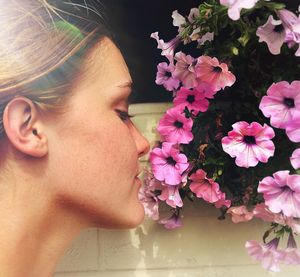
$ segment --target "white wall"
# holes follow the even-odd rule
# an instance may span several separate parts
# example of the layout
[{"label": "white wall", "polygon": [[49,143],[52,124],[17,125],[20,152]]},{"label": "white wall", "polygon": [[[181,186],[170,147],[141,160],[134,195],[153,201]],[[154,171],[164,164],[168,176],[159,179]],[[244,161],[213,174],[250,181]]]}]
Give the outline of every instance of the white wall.
[{"label": "white wall", "polygon": [[[300,277],[300,266],[288,266],[282,267],[282,272],[276,274],[265,271],[256,263],[252,262],[245,250],[244,244],[246,240],[254,239],[260,241],[263,233],[269,225],[257,220],[246,223],[234,224],[228,219],[221,221],[217,219],[218,210],[198,201],[195,205],[186,207],[184,211],[185,216],[183,219],[184,227],[170,232],[147,218],[142,225],[132,230],[101,230],[91,229],[81,234],[61,260],[57,268],[55,277],[97,277],[217,277],[262,277],[266,276],[291,277]],[[136,114],[134,121],[147,138],[153,143],[158,137],[155,130],[156,125],[163,112],[170,104],[135,104],[130,107],[132,114]],[[147,157],[141,162],[146,165]]]}]

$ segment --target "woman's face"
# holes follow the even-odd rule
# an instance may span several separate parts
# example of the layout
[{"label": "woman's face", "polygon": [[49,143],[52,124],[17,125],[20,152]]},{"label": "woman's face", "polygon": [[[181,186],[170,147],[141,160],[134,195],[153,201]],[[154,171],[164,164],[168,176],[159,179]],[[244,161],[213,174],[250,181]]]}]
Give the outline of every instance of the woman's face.
[{"label": "woman's face", "polygon": [[128,97],[130,93],[131,78],[124,60],[119,50],[109,39],[105,38],[92,51],[85,66],[84,75],[78,82],[73,90],[72,95],[67,101],[66,112],[50,122],[54,127],[49,134],[49,163],[51,167],[49,176],[53,187],[56,202],[64,208],[87,220],[89,224],[98,227],[121,228],[134,227],[142,221],[144,216],[144,210],[137,196],[141,183],[137,176],[140,171],[137,159],[149,151],[149,144],[126,116],[128,109]]}]

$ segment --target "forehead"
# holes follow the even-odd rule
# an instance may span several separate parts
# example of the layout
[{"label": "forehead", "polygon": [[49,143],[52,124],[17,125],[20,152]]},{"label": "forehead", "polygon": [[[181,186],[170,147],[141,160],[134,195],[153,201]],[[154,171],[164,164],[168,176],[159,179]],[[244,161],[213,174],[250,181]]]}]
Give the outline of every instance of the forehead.
[{"label": "forehead", "polygon": [[87,79],[91,82],[96,82],[100,84],[102,89],[114,85],[118,86],[124,84],[129,84],[132,82],[130,74],[128,68],[120,51],[112,41],[108,38],[103,38],[91,51],[87,58],[87,62],[85,64],[85,70]]}]

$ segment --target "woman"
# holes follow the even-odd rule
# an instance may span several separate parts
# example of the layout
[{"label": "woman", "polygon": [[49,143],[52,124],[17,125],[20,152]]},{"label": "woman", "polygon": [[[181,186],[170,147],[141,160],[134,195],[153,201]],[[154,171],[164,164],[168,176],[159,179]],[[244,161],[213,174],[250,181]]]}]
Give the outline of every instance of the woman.
[{"label": "woman", "polygon": [[0,216],[1,220],[0,237],[0,276],[52,276],[58,261],[72,241],[82,230],[90,227],[129,228],[137,226],[143,219],[144,211],[137,197],[140,185],[138,159],[149,150],[149,144],[133,125],[128,114],[128,97],[130,93],[131,78],[126,65],[120,52],[111,39],[103,24],[97,22],[94,16],[96,12],[92,7],[82,7],[86,1],[71,2],[38,0],[13,0],[4,2],[0,10],[0,105],[1,118],[0,161]]}]

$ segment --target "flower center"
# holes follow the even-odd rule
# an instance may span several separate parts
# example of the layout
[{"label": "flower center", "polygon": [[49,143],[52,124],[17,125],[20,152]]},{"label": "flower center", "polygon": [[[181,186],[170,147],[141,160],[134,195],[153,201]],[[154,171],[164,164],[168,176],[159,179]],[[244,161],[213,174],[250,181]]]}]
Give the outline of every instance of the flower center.
[{"label": "flower center", "polygon": [[165,75],[167,78],[171,78],[172,77],[172,73],[168,71],[167,72],[166,70]]},{"label": "flower center", "polygon": [[168,164],[174,166],[176,165],[176,162],[171,156],[166,159],[167,163]]},{"label": "flower center", "polygon": [[284,103],[287,107],[291,108],[295,107],[294,100],[293,98],[284,98]]},{"label": "flower center", "polygon": [[193,95],[188,95],[187,99],[186,97],[187,102],[192,103],[195,101],[195,96]]},{"label": "flower center", "polygon": [[281,23],[280,25],[276,25],[273,30],[273,31],[277,33],[281,33],[284,29],[283,25]]},{"label": "flower center", "polygon": [[183,127],[183,123],[179,121],[176,121],[172,124],[177,128],[182,128]]},{"label": "flower center", "polygon": [[221,73],[222,72],[222,68],[218,66],[214,66],[216,67],[213,67],[213,72],[217,73]]},{"label": "flower center", "polygon": [[243,141],[247,144],[256,144],[256,141],[254,136],[244,136]]},{"label": "flower center", "polygon": [[193,67],[196,66],[197,63],[197,59],[195,59],[191,64]]}]

